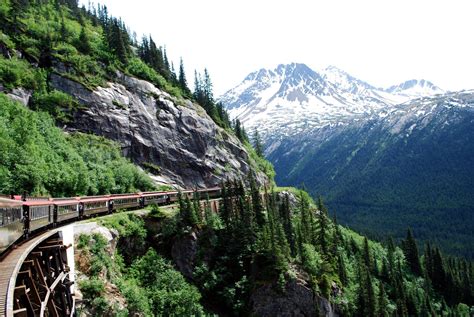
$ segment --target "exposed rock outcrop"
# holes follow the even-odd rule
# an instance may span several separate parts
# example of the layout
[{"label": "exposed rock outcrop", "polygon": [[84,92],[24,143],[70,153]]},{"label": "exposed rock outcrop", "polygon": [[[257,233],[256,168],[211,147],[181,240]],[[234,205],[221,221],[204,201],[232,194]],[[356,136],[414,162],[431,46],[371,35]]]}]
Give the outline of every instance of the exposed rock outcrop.
[{"label": "exposed rock outcrop", "polygon": [[173,244],[171,250],[171,254],[174,262],[179,270],[186,278],[191,279],[193,278],[193,274],[196,256],[198,251],[198,233],[193,232],[188,235],[176,240]]},{"label": "exposed rock outcrop", "polygon": [[286,317],[301,316],[314,316],[335,317],[339,316],[334,310],[330,302],[326,299],[317,295],[302,277],[288,278],[283,288],[274,282],[261,286],[253,291],[250,298],[250,302],[252,315],[264,317],[282,316]]},{"label": "exposed rock outcrop", "polygon": [[[27,106],[32,96],[32,91],[21,88],[14,88],[14,89],[8,92],[6,92],[8,97],[13,100],[19,102],[25,106]],[[0,85],[0,92],[4,92],[4,88]]]},{"label": "exposed rock outcrop", "polygon": [[[158,182],[173,183],[183,187],[204,187],[216,185],[226,178],[242,177],[248,174],[250,167],[250,159],[248,153],[234,136],[217,126],[201,107],[188,100],[179,100],[162,91],[147,81],[141,80],[118,73],[116,82],[92,91],[78,83],[55,74],[50,75],[50,85],[54,88],[74,96],[84,107],[74,114],[74,119],[65,128],[69,130],[94,133],[119,142],[125,155],[131,158],[134,162],[144,166],[149,163],[159,167],[160,171],[156,178]],[[264,174],[258,174],[257,180],[261,185],[267,181]]]},{"label": "exposed rock outcrop", "polygon": [[[91,255],[88,249],[80,249],[76,247],[75,250],[75,270],[76,282],[75,293],[76,303],[78,307],[78,316],[84,317],[93,316],[97,316],[97,312],[89,305],[83,305],[83,295],[79,286],[81,282],[89,279],[88,272],[90,269],[93,255]],[[112,258],[114,256],[119,236],[116,230],[107,228],[99,225],[94,222],[89,223],[77,224],[74,225],[74,233],[75,245],[78,246],[79,237],[83,234],[91,235],[95,234],[99,234],[106,239],[107,243],[105,250]],[[102,271],[100,274],[100,278],[104,283],[104,296],[107,301],[107,303],[117,311],[124,310],[126,307],[126,300],[122,295],[117,286],[108,280],[106,271]],[[114,315],[108,312],[103,314],[106,316]],[[95,243],[90,239],[89,244]]]}]

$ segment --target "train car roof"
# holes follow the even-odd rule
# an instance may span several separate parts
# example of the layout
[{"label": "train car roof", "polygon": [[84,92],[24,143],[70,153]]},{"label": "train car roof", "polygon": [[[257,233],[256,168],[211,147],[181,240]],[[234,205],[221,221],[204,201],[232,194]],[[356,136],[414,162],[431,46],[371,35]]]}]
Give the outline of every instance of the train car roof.
[{"label": "train car roof", "polygon": [[0,198],[0,207],[4,208],[8,208],[21,207],[23,204],[23,202],[21,201],[14,200],[6,198]]},{"label": "train car roof", "polygon": [[138,198],[141,196],[137,194],[133,194],[131,195],[125,196],[127,195],[119,196],[112,196],[111,199],[123,199],[134,198]]},{"label": "train car roof", "polygon": [[24,201],[23,204],[27,206],[40,206],[53,205],[54,203],[53,201],[37,200],[33,200],[31,201]]},{"label": "train car roof", "polygon": [[98,202],[107,201],[111,199],[111,197],[97,197],[93,198],[84,198],[80,199],[80,202],[88,203],[89,202]]},{"label": "train car roof", "polygon": [[142,193],[141,196],[151,196],[162,195],[166,195],[170,193],[168,192],[149,192],[145,193]]},{"label": "train car roof", "polygon": [[103,195],[87,196],[82,196],[78,198],[82,200],[85,199],[98,199],[105,198],[109,198],[113,195],[108,194],[107,195]]}]

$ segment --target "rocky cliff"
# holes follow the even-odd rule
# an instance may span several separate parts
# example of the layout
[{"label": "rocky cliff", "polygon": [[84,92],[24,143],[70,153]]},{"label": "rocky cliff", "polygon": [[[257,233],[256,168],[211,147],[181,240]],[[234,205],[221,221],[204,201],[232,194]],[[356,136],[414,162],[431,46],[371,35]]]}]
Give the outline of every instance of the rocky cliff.
[{"label": "rocky cliff", "polygon": [[[226,178],[244,177],[250,171],[252,164],[249,154],[237,138],[215,124],[200,106],[188,100],[178,99],[157,88],[149,82],[117,73],[116,82],[110,82],[104,87],[99,87],[92,91],[76,82],[56,74],[50,75],[50,84],[52,88],[62,91],[75,97],[82,106],[73,113],[73,120],[63,127],[69,131],[79,131],[107,137],[120,143],[124,154],[134,162],[144,167],[151,166],[158,183],[174,184],[184,187],[204,187],[216,185]],[[260,184],[266,183],[266,176],[260,172],[256,177]]]}]

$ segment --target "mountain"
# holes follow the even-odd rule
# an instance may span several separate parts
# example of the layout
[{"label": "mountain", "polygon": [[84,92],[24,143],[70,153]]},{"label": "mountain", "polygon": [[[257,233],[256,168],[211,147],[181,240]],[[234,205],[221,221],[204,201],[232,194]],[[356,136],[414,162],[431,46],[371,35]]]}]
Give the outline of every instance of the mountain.
[{"label": "mountain", "polygon": [[412,79],[404,82],[398,85],[394,85],[384,90],[389,93],[410,96],[415,97],[419,97],[440,94],[442,94],[446,92],[429,81],[421,79],[421,80]]},{"label": "mountain", "polygon": [[[157,190],[156,182],[190,187],[211,186],[225,180],[220,203],[211,203],[220,210],[214,213],[205,197],[179,200],[177,210],[154,206],[140,212],[118,212],[83,226],[74,243],[77,275],[74,291],[80,306],[76,314],[83,316],[183,316],[197,315],[288,316],[297,314],[308,316],[414,316],[426,311],[434,315],[467,316],[473,304],[472,283],[472,265],[463,260],[444,257],[435,246],[424,251],[423,272],[415,239],[409,231],[400,248],[392,243],[385,247],[331,221],[321,199],[316,205],[306,192],[292,188],[274,188],[263,193],[262,184],[271,182],[272,168],[248,143],[238,124],[232,125],[225,111],[213,102],[210,80],[206,71],[202,82],[198,77],[195,91],[191,94],[182,73],[175,75],[165,53],[148,37],[137,43],[122,20],[109,16],[105,6],[79,8],[75,0],[0,1],[0,194],[27,191],[32,194],[73,196]],[[343,107],[345,103],[361,113],[377,113],[358,109],[349,90],[344,91],[303,65],[294,65],[271,72],[254,73],[255,78],[282,80],[274,98],[303,102],[309,90],[314,99],[333,103]],[[28,305],[29,315],[39,314],[40,305]],[[368,87],[363,100],[374,98]],[[374,108],[389,109],[372,101]],[[0,210],[0,219],[5,219],[5,210]],[[60,298],[61,289],[54,296]]]},{"label": "mountain", "polygon": [[[323,195],[332,210],[336,211],[341,222],[373,236],[393,235],[398,238],[403,236],[407,226],[412,227],[421,239],[435,241],[451,252],[474,258],[471,246],[474,242],[472,233],[474,202],[474,162],[472,158],[474,153],[474,91],[447,93],[426,80],[411,81],[383,90],[357,79],[343,71],[332,66],[317,73],[300,64],[278,65],[281,75],[275,75],[274,71],[261,70],[278,88],[280,98],[276,100],[270,90],[261,85],[258,76],[248,76],[244,82],[224,95],[222,99],[227,105],[231,115],[241,120],[248,131],[258,128],[266,144],[266,156],[275,166],[277,182],[282,185],[300,186],[303,182],[313,196]],[[300,80],[301,76],[288,78],[296,68],[306,69],[305,74],[312,74]],[[297,101],[291,98],[294,91],[308,92],[306,99],[302,95]],[[317,91],[307,88],[317,84],[321,89]],[[283,86],[284,81],[293,84]]]}]

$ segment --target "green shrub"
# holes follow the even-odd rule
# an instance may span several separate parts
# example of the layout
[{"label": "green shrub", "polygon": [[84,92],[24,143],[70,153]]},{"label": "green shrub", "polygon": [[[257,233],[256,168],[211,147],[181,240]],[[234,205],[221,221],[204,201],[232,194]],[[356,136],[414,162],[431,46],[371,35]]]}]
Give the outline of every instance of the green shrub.
[{"label": "green shrub", "polygon": [[105,286],[103,281],[97,278],[92,278],[90,279],[81,281],[79,284],[80,289],[86,299],[91,300],[97,297],[98,297],[102,296],[105,291]]},{"label": "green shrub", "polygon": [[35,69],[24,60],[19,59],[15,57],[10,59],[6,59],[0,55],[0,83],[9,90],[17,87],[21,87],[38,91],[43,91],[46,86],[46,71],[39,69]]},{"label": "green shrub", "polygon": [[48,112],[50,114],[56,119],[62,122],[69,122],[72,117],[72,111],[79,106],[79,103],[70,95],[60,91],[54,90],[50,92],[40,92],[33,94],[32,109],[37,110]]},{"label": "green shrub", "polygon": [[[119,146],[115,143],[100,137],[78,133],[67,135],[60,129],[56,127],[50,115],[43,112],[34,112],[0,94],[0,192],[6,194],[26,191],[30,194],[37,195],[68,196],[125,192],[133,192],[137,190],[150,190],[154,188],[151,179],[122,156]],[[52,100],[59,99],[61,103],[61,93],[53,93],[41,98],[41,104],[46,105]]]}]

